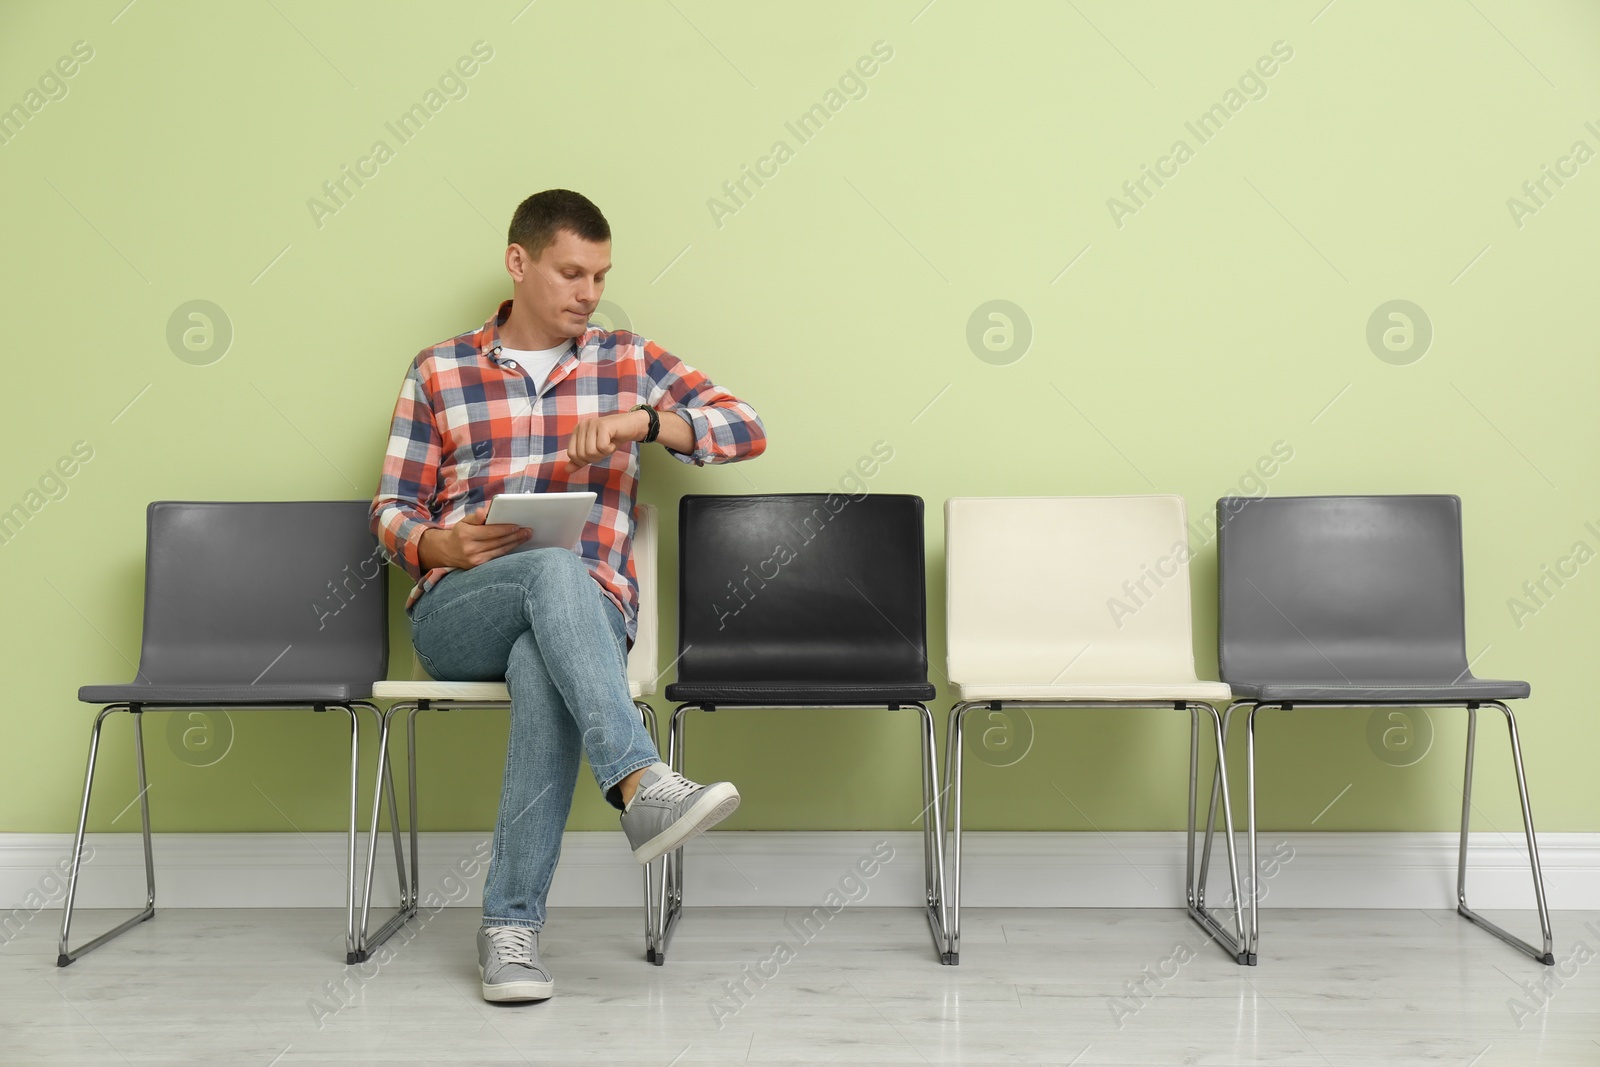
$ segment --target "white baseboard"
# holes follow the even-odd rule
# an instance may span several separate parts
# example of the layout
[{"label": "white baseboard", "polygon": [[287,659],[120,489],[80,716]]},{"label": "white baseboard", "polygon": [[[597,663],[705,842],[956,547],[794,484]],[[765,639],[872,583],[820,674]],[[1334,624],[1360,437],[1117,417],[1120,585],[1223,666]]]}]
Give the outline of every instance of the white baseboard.
[{"label": "white baseboard", "polygon": [[[963,905],[975,907],[1176,907],[1183,903],[1184,845],[1182,833],[973,833],[964,836]],[[812,906],[834,888],[851,897],[863,891],[847,881],[855,865],[886,843],[894,857],[870,880],[862,906],[917,906],[922,898],[922,843],[917,832],[720,832],[688,848],[686,903],[707,906]],[[1259,854],[1264,907],[1454,908],[1457,836],[1449,833],[1299,833],[1261,835]],[[157,833],[154,838],[159,907],[339,907],[344,901],[345,835],[260,833],[203,834]],[[567,833],[549,902],[553,906],[639,907],[643,879],[619,832]],[[72,838],[64,834],[0,834],[0,923],[10,911],[59,910]],[[143,903],[143,848],[136,834],[90,834],[79,889],[80,908],[129,908]],[[1600,909],[1600,833],[1551,833],[1538,840],[1549,901],[1555,909]],[[487,855],[488,833],[422,833],[421,894],[469,907],[479,904],[483,872],[472,860]],[[1521,838],[1487,833],[1472,835],[1469,900],[1482,909],[1532,907],[1531,883]],[[398,899],[392,849],[385,838],[379,853],[373,907],[392,907]],[[1225,866],[1214,863],[1212,901],[1226,899]]]}]

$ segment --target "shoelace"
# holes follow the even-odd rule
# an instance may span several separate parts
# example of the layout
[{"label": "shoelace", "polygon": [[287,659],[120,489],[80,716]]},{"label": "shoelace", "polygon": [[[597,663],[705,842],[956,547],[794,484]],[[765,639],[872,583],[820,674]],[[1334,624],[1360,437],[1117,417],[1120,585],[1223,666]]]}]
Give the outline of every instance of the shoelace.
[{"label": "shoelace", "polygon": [[643,791],[650,798],[671,803],[680,801],[701,787],[697,784],[689,780],[677,772],[673,771],[658,778]]},{"label": "shoelace", "polygon": [[487,928],[490,942],[496,958],[503,963],[531,967],[535,966],[532,950],[534,943],[534,936],[532,931],[522,927],[512,926],[496,926]]}]

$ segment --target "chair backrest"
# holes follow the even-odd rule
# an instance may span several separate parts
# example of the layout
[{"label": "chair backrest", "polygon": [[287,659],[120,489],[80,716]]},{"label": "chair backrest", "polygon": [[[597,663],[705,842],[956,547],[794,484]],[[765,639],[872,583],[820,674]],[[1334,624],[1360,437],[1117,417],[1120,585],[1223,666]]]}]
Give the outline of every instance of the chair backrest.
[{"label": "chair backrest", "polygon": [[369,500],[300,502],[154,502],[148,505],[144,616],[139,674],[157,683],[274,684],[342,682],[365,687],[387,675],[387,578],[380,548],[368,526]]},{"label": "chair backrest", "polygon": [[635,640],[628,656],[628,681],[640,683],[646,696],[652,694],[660,669],[658,662],[659,635],[657,574],[658,540],[657,509],[652,505],[640,503],[635,508],[635,529],[632,540],[632,554],[639,591],[639,600]]},{"label": "chair backrest", "polygon": [[1449,495],[1265,497],[1218,500],[1219,604],[1219,664],[1223,681],[1266,681],[1341,684],[1346,682],[1453,681],[1465,675],[1464,596],[1460,499]]},{"label": "chair backrest", "polygon": [[926,684],[927,670],[923,500],[914,495],[817,493],[732,496],[688,495],[680,501],[679,682],[693,684],[731,682],[854,682]]},{"label": "chair backrest", "polygon": [[949,679],[960,684],[1002,683],[1068,684],[1195,680],[1184,498],[1175,494],[1077,497],[952,498],[946,502],[947,643]]}]

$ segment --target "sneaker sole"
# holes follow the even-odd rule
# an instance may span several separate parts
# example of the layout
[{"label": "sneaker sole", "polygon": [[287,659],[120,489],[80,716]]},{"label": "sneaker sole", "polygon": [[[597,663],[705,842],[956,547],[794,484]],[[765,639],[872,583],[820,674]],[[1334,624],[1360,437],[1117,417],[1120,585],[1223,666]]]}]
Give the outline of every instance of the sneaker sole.
[{"label": "sneaker sole", "polygon": [[689,811],[660,833],[633,850],[637,862],[644,865],[675,849],[688,839],[709,829],[732,814],[740,804],[741,797],[732,783],[720,783],[706,787],[706,794]]},{"label": "sneaker sole", "polygon": [[548,999],[553,996],[554,980],[542,982],[526,981],[497,983],[492,985],[482,981],[485,969],[480,965],[479,969],[482,995],[485,1000],[491,1002],[524,1002]]}]

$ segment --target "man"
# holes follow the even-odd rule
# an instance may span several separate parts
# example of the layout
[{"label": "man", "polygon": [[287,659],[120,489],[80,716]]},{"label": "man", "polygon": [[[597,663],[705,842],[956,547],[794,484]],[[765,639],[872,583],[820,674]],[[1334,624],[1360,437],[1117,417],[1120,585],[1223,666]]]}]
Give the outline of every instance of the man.
[{"label": "man", "polygon": [[[621,811],[621,825],[639,863],[646,863],[730,815],[740,801],[732,783],[696,785],[663,764],[627,692],[626,660],[637,631],[638,587],[631,546],[640,450],[657,441],[677,460],[696,466],[754,458],[766,449],[765,427],[753,409],[651,341],[627,331],[606,331],[589,325],[610,268],[610,227],[597,207],[578,193],[554,188],[528,197],[513,214],[504,261],[514,293],[482,327],[420,351],[402,384],[370,522],[386,550],[418,583],[405,604],[419,661],[436,680],[506,680],[512,704],[509,746],[478,935],[483,997],[491,1001],[541,1000],[553,995],[553,982],[538,953],[538,940],[582,751],[606,800]],[[577,550],[545,548],[512,553],[531,534],[520,526],[484,523],[488,503],[498,492],[593,491],[598,495]]]}]

